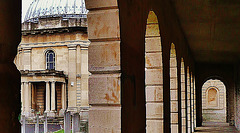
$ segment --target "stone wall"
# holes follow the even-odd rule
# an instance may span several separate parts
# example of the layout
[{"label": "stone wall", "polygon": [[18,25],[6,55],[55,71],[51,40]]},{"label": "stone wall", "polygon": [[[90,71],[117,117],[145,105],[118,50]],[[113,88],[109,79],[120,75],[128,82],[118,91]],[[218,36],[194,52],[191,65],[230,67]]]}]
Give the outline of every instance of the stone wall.
[{"label": "stone wall", "polygon": [[224,84],[219,80],[215,80],[209,79],[211,80],[206,81],[203,86],[202,89],[202,97],[203,121],[223,122],[226,122],[226,88]]}]

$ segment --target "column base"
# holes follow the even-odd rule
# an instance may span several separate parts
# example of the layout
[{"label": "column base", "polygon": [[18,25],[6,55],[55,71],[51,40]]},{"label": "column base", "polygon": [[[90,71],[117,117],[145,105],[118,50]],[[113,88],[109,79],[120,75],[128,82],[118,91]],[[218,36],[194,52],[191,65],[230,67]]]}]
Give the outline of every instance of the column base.
[{"label": "column base", "polygon": [[48,115],[46,116],[51,117],[56,117],[56,111],[52,111],[52,110],[46,114]]},{"label": "column base", "polygon": [[59,116],[62,117],[64,117],[64,111],[65,113],[66,109],[61,109],[59,112]]}]

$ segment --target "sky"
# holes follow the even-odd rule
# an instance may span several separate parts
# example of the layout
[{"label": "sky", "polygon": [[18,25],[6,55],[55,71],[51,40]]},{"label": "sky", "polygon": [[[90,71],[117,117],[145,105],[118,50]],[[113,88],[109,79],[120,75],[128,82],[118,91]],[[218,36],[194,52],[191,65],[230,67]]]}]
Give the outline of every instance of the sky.
[{"label": "sky", "polygon": [[30,5],[34,0],[22,0],[22,23],[24,21],[25,15]]}]

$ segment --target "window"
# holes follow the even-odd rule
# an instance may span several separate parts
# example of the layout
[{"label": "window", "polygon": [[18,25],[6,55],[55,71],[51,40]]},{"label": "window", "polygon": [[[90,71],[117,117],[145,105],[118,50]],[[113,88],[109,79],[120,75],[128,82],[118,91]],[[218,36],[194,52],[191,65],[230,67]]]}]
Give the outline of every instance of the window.
[{"label": "window", "polygon": [[55,69],[55,54],[52,50],[48,50],[50,51],[47,51],[46,56],[46,69],[50,70]]}]

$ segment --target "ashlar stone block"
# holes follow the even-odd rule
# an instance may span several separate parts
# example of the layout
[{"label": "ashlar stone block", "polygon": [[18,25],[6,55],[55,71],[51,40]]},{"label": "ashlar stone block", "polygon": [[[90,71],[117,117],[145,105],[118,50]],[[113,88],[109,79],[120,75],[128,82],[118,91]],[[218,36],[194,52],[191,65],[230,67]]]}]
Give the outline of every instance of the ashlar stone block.
[{"label": "ashlar stone block", "polygon": [[89,111],[89,132],[92,133],[120,133],[121,131],[121,107],[115,107],[101,106],[95,107],[97,106],[93,106]]},{"label": "ashlar stone block", "polygon": [[119,10],[117,9],[112,9],[108,10],[103,10],[91,11],[89,12],[87,17],[88,19],[88,36],[91,41],[95,39],[112,39],[114,38],[119,40],[120,36],[119,18]]},{"label": "ashlar stone block", "polygon": [[152,101],[156,101],[161,102],[163,101],[163,86],[147,86],[146,89],[146,102]]},{"label": "ashlar stone block", "polygon": [[159,51],[158,53],[146,53],[145,60],[146,58],[146,67],[162,67],[162,55]]},{"label": "ashlar stone block", "polygon": [[162,73],[163,75],[162,70],[163,69],[147,69],[146,72],[146,81],[145,79],[146,85],[151,84],[149,85],[154,84],[162,84],[163,82]]},{"label": "ashlar stone block", "polygon": [[90,72],[95,71],[115,71],[120,70],[120,41],[112,41],[110,42],[92,42],[89,47],[89,70]]},{"label": "ashlar stone block", "polygon": [[146,106],[146,118],[163,118],[163,103],[147,103]]},{"label": "ashlar stone block", "polygon": [[89,100],[90,104],[120,104],[120,74],[93,74],[89,79]]},{"label": "ashlar stone block", "polygon": [[164,129],[163,120],[147,120],[146,125],[146,132],[149,133],[164,133]]},{"label": "ashlar stone block", "polygon": [[146,38],[145,41],[146,41],[145,50],[147,52],[161,52],[162,51],[161,48],[162,50],[161,45],[161,38],[159,37],[152,37],[150,38]]},{"label": "ashlar stone block", "polygon": [[99,0],[86,0],[86,8],[90,10],[93,9],[102,8],[117,7],[118,6],[117,1],[118,0],[109,0],[105,1]]}]

